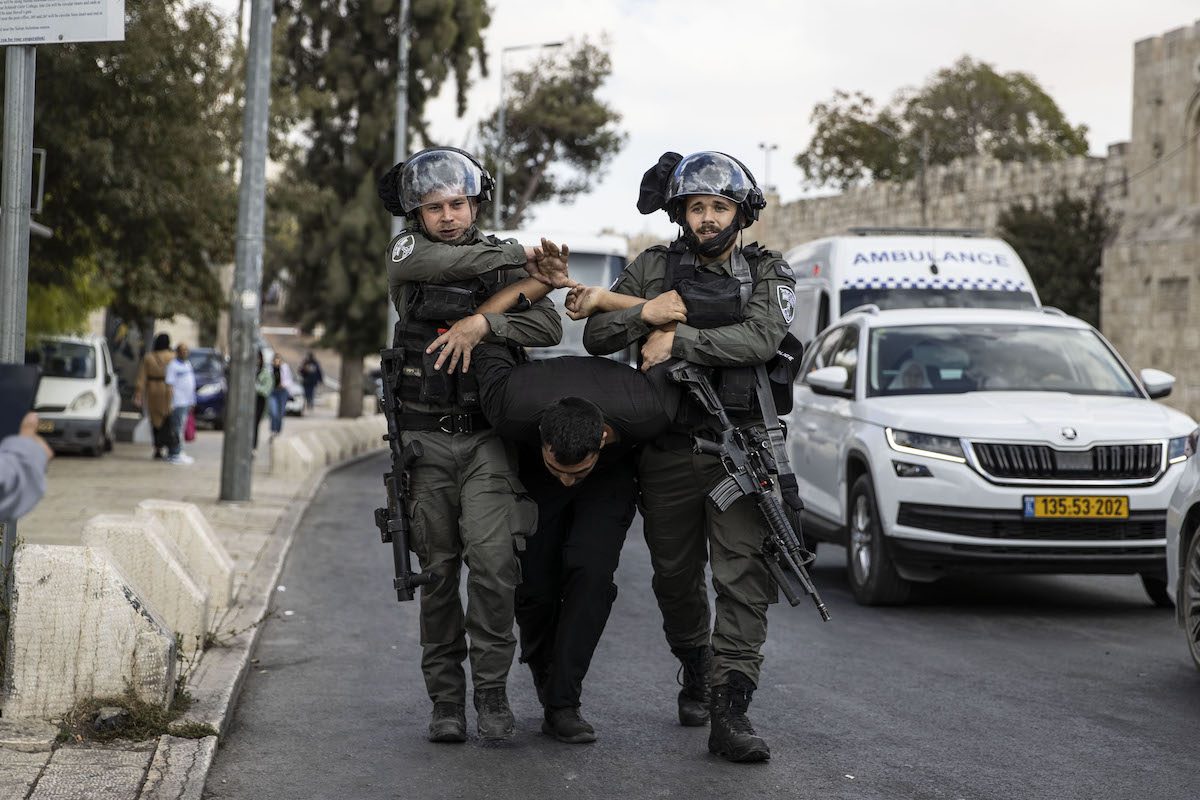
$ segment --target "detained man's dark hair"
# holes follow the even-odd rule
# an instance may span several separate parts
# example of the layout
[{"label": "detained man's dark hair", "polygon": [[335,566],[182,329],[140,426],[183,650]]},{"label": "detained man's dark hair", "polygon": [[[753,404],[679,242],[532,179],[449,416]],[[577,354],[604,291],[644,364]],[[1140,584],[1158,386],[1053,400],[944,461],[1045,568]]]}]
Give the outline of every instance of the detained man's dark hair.
[{"label": "detained man's dark hair", "polygon": [[541,442],[550,447],[556,461],[564,466],[577,464],[590,454],[600,451],[604,421],[603,414],[594,403],[580,397],[564,397],[550,404],[543,413],[540,424]]}]

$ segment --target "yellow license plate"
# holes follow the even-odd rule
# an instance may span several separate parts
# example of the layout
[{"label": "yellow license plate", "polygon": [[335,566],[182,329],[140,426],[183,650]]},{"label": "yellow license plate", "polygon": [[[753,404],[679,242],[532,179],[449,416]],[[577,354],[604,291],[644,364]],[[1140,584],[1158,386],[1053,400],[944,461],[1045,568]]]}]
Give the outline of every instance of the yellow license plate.
[{"label": "yellow license plate", "polygon": [[37,426],[37,433],[52,433],[54,430],[54,422],[51,420],[39,420]]},{"label": "yellow license plate", "polygon": [[1078,496],[1040,495],[1024,497],[1024,518],[1068,519],[1073,518],[1108,519],[1127,519],[1129,515],[1128,496]]}]

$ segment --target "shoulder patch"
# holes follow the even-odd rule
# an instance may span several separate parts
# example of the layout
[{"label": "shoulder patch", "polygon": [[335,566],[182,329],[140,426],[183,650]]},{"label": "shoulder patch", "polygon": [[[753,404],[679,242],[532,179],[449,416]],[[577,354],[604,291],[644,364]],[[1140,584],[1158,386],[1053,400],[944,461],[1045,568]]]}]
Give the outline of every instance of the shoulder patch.
[{"label": "shoulder patch", "polygon": [[777,291],[778,301],[781,312],[786,323],[790,325],[794,317],[796,306],[796,297],[794,292],[789,286],[778,286]]},{"label": "shoulder patch", "polygon": [[413,251],[415,244],[415,240],[412,234],[401,236],[394,244],[391,254],[391,258],[392,262],[400,262],[409,256]]},{"label": "shoulder patch", "polygon": [[775,268],[775,272],[778,277],[788,279],[794,279],[794,271],[787,262],[781,260],[776,263]]}]

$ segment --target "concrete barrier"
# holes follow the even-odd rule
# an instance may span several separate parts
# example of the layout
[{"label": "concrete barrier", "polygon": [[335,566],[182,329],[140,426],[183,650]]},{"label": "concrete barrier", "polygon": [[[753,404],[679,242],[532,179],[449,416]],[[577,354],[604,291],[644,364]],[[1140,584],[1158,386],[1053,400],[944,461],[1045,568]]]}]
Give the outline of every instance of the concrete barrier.
[{"label": "concrete barrier", "polygon": [[184,565],[184,557],[169,539],[155,518],[112,515],[100,515],[91,518],[85,525],[82,536],[83,545],[105,549],[113,561],[129,579],[141,598],[162,617],[169,629],[179,634],[185,652],[193,653],[202,646],[210,621],[207,589],[196,582]]},{"label": "concrete barrier", "polygon": [[350,458],[387,447],[382,437],[386,430],[386,423],[382,415],[373,415],[350,420],[334,420],[324,427],[311,429],[299,434],[286,434],[276,437],[271,444],[271,474],[295,477],[303,477],[324,466],[337,464]]},{"label": "concrete barrier", "polygon": [[94,548],[25,544],[16,551],[13,569],[13,597],[8,650],[8,688],[3,704],[4,718],[53,718],[63,715],[82,699],[123,695],[128,689],[145,702],[165,707],[172,701],[176,674],[176,647],[172,630],[137,594],[130,580],[104,554]]},{"label": "concrete barrier", "polygon": [[167,537],[183,557],[183,565],[199,585],[207,589],[210,615],[214,618],[234,602],[234,564],[228,553],[218,540],[215,532],[198,507],[191,503],[152,499],[140,502],[134,516],[141,518],[152,518],[158,521]]},{"label": "concrete barrier", "polygon": [[316,454],[305,436],[282,436],[271,442],[271,465],[273,474],[301,478],[306,476],[323,464],[323,455]]}]

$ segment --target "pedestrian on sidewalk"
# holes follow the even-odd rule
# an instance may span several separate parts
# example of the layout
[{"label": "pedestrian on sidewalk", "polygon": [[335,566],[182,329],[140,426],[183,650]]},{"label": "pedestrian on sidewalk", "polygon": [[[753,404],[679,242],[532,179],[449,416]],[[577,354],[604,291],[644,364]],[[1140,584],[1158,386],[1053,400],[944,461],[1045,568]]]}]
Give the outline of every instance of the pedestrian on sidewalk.
[{"label": "pedestrian on sidewalk", "polygon": [[253,451],[257,449],[259,429],[267,406],[269,396],[274,388],[273,370],[264,363],[263,353],[260,349],[257,354],[255,385],[255,418],[253,441]]},{"label": "pedestrian on sidewalk", "polygon": [[46,467],[54,453],[44,438],[37,434],[38,416],[31,411],[23,417],[17,434],[6,437],[0,442],[0,521],[14,520],[29,512],[43,496],[46,488]]},{"label": "pedestrian on sidewalk", "polygon": [[160,333],[154,338],[152,350],[144,356],[137,376],[133,401],[136,407],[145,409],[153,430],[154,459],[164,458],[172,443],[172,432],[170,421],[172,404],[170,387],[165,381],[167,367],[174,357],[167,333]]},{"label": "pedestrian on sidewalk", "polygon": [[182,446],[185,425],[196,399],[196,383],[194,371],[188,357],[190,351],[185,343],[179,343],[176,348],[176,357],[166,366],[165,383],[172,389],[172,406],[170,418],[173,438],[166,463],[185,465],[193,463],[194,459],[183,451]]},{"label": "pedestrian on sidewalk", "polygon": [[290,398],[289,387],[295,382],[290,368],[283,360],[281,354],[277,353],[273,356],[271,371],[274,388],[271,390],[268,401],[272,438],[281,433],[287,403]]},{"label": "pedestrian on sidewalk", "polygon": [[323,372],[319,363],[310,350],[299,368],[306,401],[306,407],[311,410],[314,406],[314,399],[317,386],[323,381]]}]

